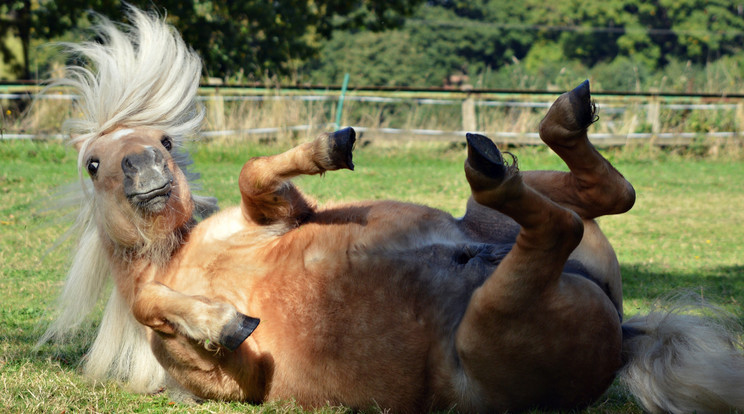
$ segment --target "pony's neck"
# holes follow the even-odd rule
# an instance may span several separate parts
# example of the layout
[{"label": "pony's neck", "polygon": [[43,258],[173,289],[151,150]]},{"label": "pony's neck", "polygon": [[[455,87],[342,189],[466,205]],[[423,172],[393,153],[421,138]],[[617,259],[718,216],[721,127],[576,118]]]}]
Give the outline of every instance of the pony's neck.
[{"label": "pony's neck", "polygon": [[186,243],[189,235],[196,223],[193,219],[167,235],[155,240],[132,247],[128,247],[117,245],[110,239],[104,241],[111,265],[111,272],[117,288],[126,301],[131,304],[138,286],[142,284],[156,280],[157,276],[167,270],[176,254]]},{"label": "pony's neck", "polygon": [[128,268],[145,264],[163,269],[167,268],[174,255],[181,249],[188,239],[190,233],[196,224],[196,222],[193,218],[175,230],[164,235],[160,235],[156,238],[145,240],[132,246],[122,246],[111,239],[103,240],[114,268]]}]

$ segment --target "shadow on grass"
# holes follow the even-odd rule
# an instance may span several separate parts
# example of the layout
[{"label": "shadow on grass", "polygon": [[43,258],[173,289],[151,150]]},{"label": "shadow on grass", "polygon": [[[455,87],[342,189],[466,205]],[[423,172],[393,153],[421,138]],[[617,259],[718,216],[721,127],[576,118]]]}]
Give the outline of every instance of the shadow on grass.
[{"label": "shadow on grass", "polygon": [[59,342],[49,342],[36,348],[37,343],[43,334],[45,328],[38,323],[39,318],[33,317],[18,320],[18,316],[13,314],[24,314],[24,308],[13,312],[3,312],[3,319],[4,325],[0,332],[0,340],[4,350],[3,359],[6,365],[22,364],[27,361],[42,363],[50,361],[59,363],[60,367],[73,369],[79,366],[86,351],[92,342],[92,330],[84,334],[78,334]]},{"label": "shadow on grass", "polygon": [[742,305],[740,301],[744,296],[744,265],[696,268],[688,271],[676,269],[661,269],[657,266],[641,264],[621,264],[624,300],[626,303],[634,301],[650,303],[656,299],[668,297],[676,293],[687,292],[698,295],[711,303],[723,306],[729,310],[735,312],[740,319],[742,318],[741,309]]}]

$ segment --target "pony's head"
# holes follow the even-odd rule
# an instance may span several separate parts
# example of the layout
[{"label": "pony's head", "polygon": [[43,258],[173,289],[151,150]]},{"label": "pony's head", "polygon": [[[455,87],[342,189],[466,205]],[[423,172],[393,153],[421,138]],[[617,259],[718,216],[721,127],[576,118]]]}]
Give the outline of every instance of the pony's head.
[{"label": "pony's head", "polygon": [[[215,199],[192,195],[189,182],[198,176],[187,171],[191,159],[183,148],[184,140],[196,134],[205,114],[196,99],[201,70],[201,61],[194,51],[187,47],[177,32],[160,17],[130,7],[128,16],[131,25],[118,25],[99,15],[92,37],[95,41],[64,45],[81,65],[67,66],[65,77],[53,82],[49,87],[69,87],[76,93],[76,112],[80,117],[67,122],[72,144],[78,151],[78,168],[80,179],[79,213],[74,228],[78,230],[79,238],[63,290],[57,303],[58,315],[41,339],[40,344],[53,338],[62,339],[75,332],[103,295],[111,275],[112,255],[125,252],[131,258],[133,252],[157,262],[167,261],[196,214],[206,216],[217,209]],[[86,356],[85,371],[92,378],[117,378],[139,391],[152,391],[163,385],[164,373],[149,348],[144,328],[133,318],[123,297],[114,288],[94,343]]]},{"label": "pony's head", "polygon": [[[150,255],[167,254],[178,240],[178,232],[192,221],[194,204],[186,177],[172,155],[176,151],[174,139],[161,130],[143,127],[133,128],[121,127],[90,141],[79,149],[83,167],[92,182],[94,194],[92,198],[94,219],[101,236],[111,241],[114,248]],[[151,257],[155,262],[160,261],[161,257]]]},{"label": "pony's head", "polygon": [[201,125],[205,113],[195,99],[201,73],[201,61],[194,51],[186,46],[176,31],[158,16],[130,8],[128,16],[132,26],[116,25],[100,15],[94,33],[100,41],[66,45],[68,51],[86,64],[66,67],[66,77],[52,85],[72,87],[78,94],[76,106],[82,117],[68,121],[72,144],[79,150],[78,165],[83,188],[93,186],[93,191],[85,192],[85,207],[80,211],[84,221],[94,221],[101,236],[112,241],[115,248],[134,249],[146,252],[153,248],[166,254],[174,242],[165,242],[165,237],[189,221],[195,207],[200,214],[217,209],[214,200],[190,195],[188,180],[194,177],[185,170],[190,161],[182,146],[184,139],[195,134]]}]

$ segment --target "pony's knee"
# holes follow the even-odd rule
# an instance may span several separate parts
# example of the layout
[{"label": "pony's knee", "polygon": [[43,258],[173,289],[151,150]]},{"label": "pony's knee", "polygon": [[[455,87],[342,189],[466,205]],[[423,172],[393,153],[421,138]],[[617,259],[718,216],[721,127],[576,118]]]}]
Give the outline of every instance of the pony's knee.
[{"label": "pony's knee", "polygon": [[286,178],[272,169],[272,157],[259,157],[250,160],[244,164],[239,177],[239,186],[241,194],[241,211],[247,221],[263,225],[270,225],[280,223],[287,225],[287,229],[294,227],[312,214],[315,207],[314,203],[309,200]]}]

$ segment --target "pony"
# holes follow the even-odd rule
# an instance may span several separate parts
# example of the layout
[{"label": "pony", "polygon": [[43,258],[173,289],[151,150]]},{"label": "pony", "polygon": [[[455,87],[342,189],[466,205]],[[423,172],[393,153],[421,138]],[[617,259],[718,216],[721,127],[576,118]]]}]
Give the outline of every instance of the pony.
[{"label": "pony", "polygon": [[105,293],[108,281],[114,282],[96,337],[82,364],[88,378],[120,381],[136,392],[154,392],[164,387],[188,400],[217,399],[256,403],[291,399],[307,409],[328,404],[406,412],[437,410],[484,412],[582,408],[595,402],[619,375],[646,410],[654,412],[717,412],[744,408],[744,363],[737,329],[685,309],[661,309],[623,321],[621,271],[612,247],[594,219],[628,211],[635,202],[635,189],[589,142],[586,131],[597,118],[588,80],[557,98],[538,127],[542,141],[562,158],[570,171],[519,171],[518,162],[481,134],[468,134],[464,171],[472,193],[462,218],[429,207],[392,201],[364,201],[320,207],[290,182],[293,177],[354,168],[353,151],[356,135],[352,128],[326,133],[277,155],[248,159],[238,176],[241,205],[218,211],[214,199],[194,195],[185,140],[197,133],[204,115],[195,98],[202,66],[198,57],[160,16],[130,8],[130,25],[116,25],[101,16],[95,30],[98,41],[66,45],[85,64],[67,67],[67,76],[54,84],[76,89],[82,118],[70,123],[71,143],[78,152],[81,196],[76,252],[58,302],[58,315],[40,341],[59,340],[77,329]]}]

